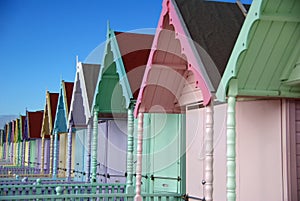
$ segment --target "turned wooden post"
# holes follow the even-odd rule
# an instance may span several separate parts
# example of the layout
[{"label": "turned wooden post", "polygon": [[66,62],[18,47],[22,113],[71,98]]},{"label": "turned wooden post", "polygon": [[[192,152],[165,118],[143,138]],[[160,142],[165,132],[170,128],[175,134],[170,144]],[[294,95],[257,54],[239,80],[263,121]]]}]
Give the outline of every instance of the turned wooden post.
[{"label": "turned wooden post", "polygon": [[92,123],[93,123],[91,119],[90,119],[88,123],[87,130],[87,154],[86,158],[87,156],[86,169],[87,173],[86,174],[86,182],[90,182],[91,166],[91,144],[92,128]]},{"label": "turned wooden post", "polygon": [[142,159],[143,141],[143,113],[139,113],[138,116],[138,130],[137,147],[137,157],[136,174],[136,194],[134,200],[137,201],[142,201],[143,199],[141,195],[141,188],[142,170]]},{"label": "turned wooden post", "polygon": [[53,154],[54,140],[53,134],[52,133],[50,136],[50,155],[49,159],[50,157],[49,166],[49,175],[52,175],[53,171]]},{"label": "turned wooden post", "polygon": [[213,129],[214,122],[213,113],[213,97],[210,103],[210,104],[206,106],[205,125],[206,130],[205,141],[204,148],[205,146],[205,151],[204,172],[204,179],[206,183],[205,182],[204,189],[204,193],[206,201],[212,201],[213,199],[213,148],[214,150],[213,143],[214,132]]},{"label": "turned wooden post", "polygon": [[71,172],[72,156],[72,126],[73,126],[71,122],[69,125],[68,139],[67,152],[67,180],[70,181],[71,179]]},{"label": "turned wooden post", "polygon": [[133,140],[134,124],[133,109],[131,106],[128,110],[128,115],[127,130],[128,128],[127,135],[127,172],[126,191],[128,193],[133,193],[133,156],[134,138]]},{"label": "turned wooden post", "polygon": [[91,161],[91,178],[92,182],[96,182],[97,176],[97,150],[98,132],[98,112],[99,111],[95,110],[93,115],[93,135],[91,147],[92,160]]},{"label": "turned wooden post", "polygon": [[59,147],[58,140],[58,135],[57,131],[55,131],[54,136],[54,144],[53,159],[53,178],[57,178],[57,171],[58,163],[57,165],[58,161],[58,156],[59,158],[58,154],[59,150],[58,151]]},{"label": "turned wooden post", "polygon": [[236,97],[231,95],[228,97],[227,118],[227,201],[235,201],[236,199],[236,122],[235,115]]},{"label": "turned wooden post", "polygon": [[40,173],[43,174],[44,174],[44,160],[45,156],[44,158],[45,150],[45,138],[43,133],[42,138],[41,153],[41,166]]}]

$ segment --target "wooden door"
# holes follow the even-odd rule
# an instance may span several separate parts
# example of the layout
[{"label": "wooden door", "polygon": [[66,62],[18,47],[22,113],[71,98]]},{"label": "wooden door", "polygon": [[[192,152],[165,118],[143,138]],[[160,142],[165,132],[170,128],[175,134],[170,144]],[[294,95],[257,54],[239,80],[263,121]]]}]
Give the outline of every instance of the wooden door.
[{"label": "wooden door", "polygon": [[59,147],[58,168],[60,168],[58,172],[59,177],[65,177],[66,175],[66,170],[65,172],[66,167],[67,153],[67,133],[63,133],[59,134],[59,142],[58,140]]},{"label": "wooden door", "polygon": [[36,140],[30,140],[30,162],[29,166],[31,167],[35,167],[35,163],[37,162],[36,147]]},{"label": "wooden door", "polygon": [[197,197],[203,197],[203,187],[201,182],[204,178],[204,137],[205,129],[204,125],[205,121],[205,112],[204,108],[197,108],[195,109],[191,109],[187,110],[186,115],[186,191],[189,195]]},{"label": "wooden door", "polygon": [[295,201],[300,200],[300,101],[294,100],[283,101],[285,107],[282,108],[284,112],[286,107],[286,120],[285,121],[287,125],[286,138],[286,144],[287,149],[284,157],[286,157],[287,177],[287,188],[288,200]]},{"label": "wooden door", "polygon": [[72,150],[72,153],[75,152],[74,160],[75,168],[74,168],[76,171],[74,175],[74,180],[79,181],[85,181],[85,176],[80,172],[84,172],[85,164],[85,159],[84,161],[85,153],[84,145],[85,141],[85,137],[86,133],[85,134],[85,129],[80,129],[82,130],[76,130],[75,146],[75,150]]},{"label": "wooden door", "polygon": [[127,120],[125,119],[120,119],[116,120],[111,120],[107,121],[108,134],[107,145],[106,144],[107,150],[107,172],[109,175],[108,182],[111,183],[126,183],[126,179],[125,175],[126,169],[127,145]]},{"label": "wooden door", "polygon": [[44,146],[45,150],[44,155],[45,153],[44,158],[44,168],[47,170],[44,172],[48,173],[49,172],[50,158],[50,139],[45,139],[45,143]]},{"label": "wooden door", "polygon": [[181,174],[183,166],[185,166],[182,156],[181,146],[183,141],[182,137],[183,131],[182,126],[181,115],[173,114],[151,114],[150,125],[150,154],[150,170],[151,174],[149,179],[150,183],[150,190],[154,192],[175,192],[180,193],[182,185],[184,181],[183,175]]}]

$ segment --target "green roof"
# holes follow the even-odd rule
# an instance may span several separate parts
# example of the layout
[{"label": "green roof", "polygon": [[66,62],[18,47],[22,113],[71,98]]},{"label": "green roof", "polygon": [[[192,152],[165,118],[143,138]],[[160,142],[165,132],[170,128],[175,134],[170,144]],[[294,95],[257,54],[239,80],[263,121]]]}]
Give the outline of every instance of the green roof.
[{"label": "green roof", "polygon": [[216,94],[219,101],[225,101],[227,95],[227,91],[230,84],[230,80],[234,79],[237,87],[237,96],[289,97],[300,98],[300,0],[281,0],[277,1],[269,0],[258,0],[253,1],[230,57]]}]

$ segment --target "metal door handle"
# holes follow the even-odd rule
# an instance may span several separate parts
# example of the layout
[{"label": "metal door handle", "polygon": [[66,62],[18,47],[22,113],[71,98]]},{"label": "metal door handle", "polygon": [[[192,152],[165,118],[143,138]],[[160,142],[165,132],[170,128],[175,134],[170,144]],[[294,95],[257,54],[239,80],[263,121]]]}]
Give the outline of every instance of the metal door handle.
[{"label": "metal door handle", "polygon": [[195,196],[191,196],[187,194],[184,194],[182,197],[183,200],[188,201],[189,201],[189,199],[195,200],[206,201],[205,197],[201,198]]}]

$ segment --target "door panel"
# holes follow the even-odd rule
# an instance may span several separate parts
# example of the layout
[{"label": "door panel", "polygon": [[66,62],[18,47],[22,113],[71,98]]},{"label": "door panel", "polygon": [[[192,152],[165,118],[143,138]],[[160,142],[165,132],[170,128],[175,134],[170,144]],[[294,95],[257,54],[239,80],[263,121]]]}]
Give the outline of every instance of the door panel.
[{"label": "door panel", "polygon": [[181,164],[182,166],[181,157],[180,147],[181,141],[181,126],[180,115],[172,114],[151,114],[151,129],[150,144],[151,156],[150,154],[151,166],[152,178],[150,178],[150,182],[154,192],[180,192],[180,183],[183,182],[177,179],[181,177]]},{"label": "door panel", "polygon": [[[81,129],[83,130],[77,130],[76,133],[75,143],[76,149],[77,150],[72,150],[73,153],[75,151],[75,160],[74,158],[75,170],[76,170],[80,172],[84,172],[85,163],[84,156],[85,158],[84,151],[85,133],[85,129]],[[77,181],[85,181],[85,176],[82,174],[77,172],[74,176],[76,177],[74,179]]]},{"label": "door panel", "polygon": [[127,146],[127,121],[125,120],[111,120],[109,121],[108,122],[108,134],[107,155],[107,165],[108,169],[107,172],[109,173],[110,177],[107,182],[114,183],[126,183],[125,172],[126,172],[126,168]]},{"label": "door panel", "polygon": [[205,130],[204,125],[205,121],[204,116],[204,112],[205,112],[204,108],[199,109],[187,110],[186,117],[186,192],[190,195],[198,197],[203,197],[203,187],[201,183],[204,177],[204,146],[203,148],[204,142],[204,134]]}]

